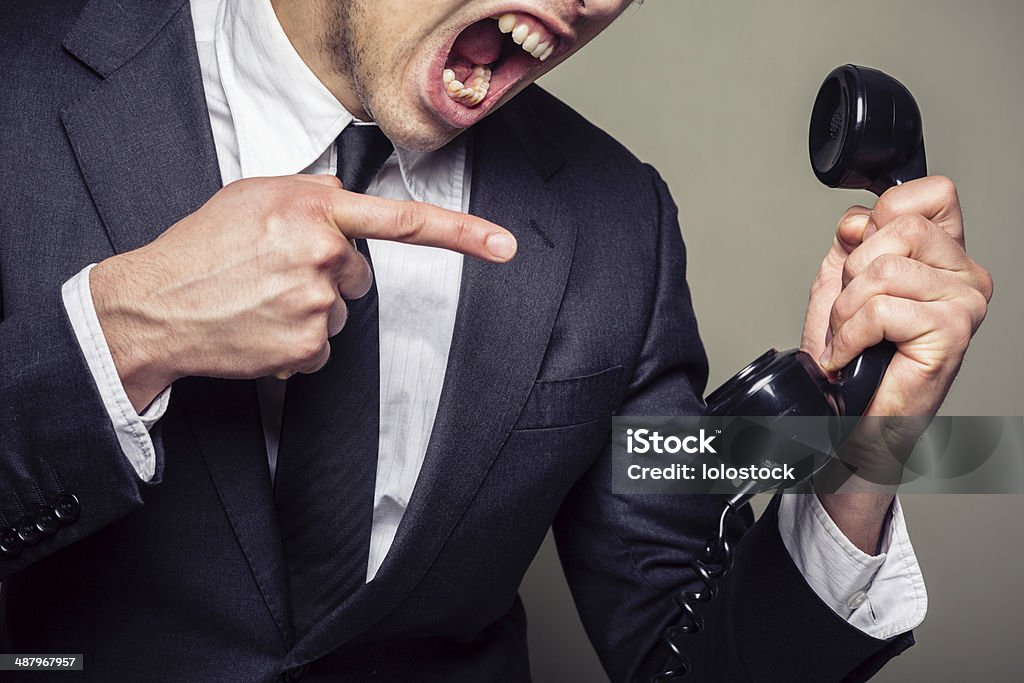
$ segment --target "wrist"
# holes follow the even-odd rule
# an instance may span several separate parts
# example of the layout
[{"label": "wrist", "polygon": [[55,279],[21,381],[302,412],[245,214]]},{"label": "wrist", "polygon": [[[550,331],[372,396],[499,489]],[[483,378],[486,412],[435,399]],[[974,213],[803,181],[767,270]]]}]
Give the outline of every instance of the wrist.
[{"label": "wrist", "polygon": [[179,376],[172,364],[176,355],[171,347],[174,336],[168,332],[153,309],[155,299],[146,293],[151,290],[140,266],[140,252],[132,252],[109,258],[95,266],[89,275],[89,285],[96,314],[123,387],[134,408],[140,413]]},{"label": "wrist", "polygon": [[877,555],[885,526],[888,521],[895,494],[891,487],[871,486],[861,490],[829,494],[817,494],[823,508],[843,534],[858,548],[869,555]]}]

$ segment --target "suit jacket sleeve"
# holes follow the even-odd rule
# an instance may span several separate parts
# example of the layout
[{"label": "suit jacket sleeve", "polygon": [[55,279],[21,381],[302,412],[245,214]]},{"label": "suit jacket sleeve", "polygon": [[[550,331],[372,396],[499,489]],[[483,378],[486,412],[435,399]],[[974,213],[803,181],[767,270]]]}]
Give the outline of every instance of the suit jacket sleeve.
[{"label": "suit jacket sleeve", "polygon": [[[680,622],[681,611],[674,599],[679,592],[699,587],[687,565],[699,556],[708,537],[715,531],[722,503],[718,496],[630,496],[613,494],[610,444],[586,475],[572,489],[556,519],[555,530],[560,556],[583,623],[612,681],[649,681],[670,662],[670,652],[663,639],[666,629]],[[678,637],[694,669],[687,681],[865,681],[891,658],[913,644],[909,633],[888,641],[873,639],[840,618],[818,598],[797,570],[778,533],[777,500],[755,525],[751,514],[735,519],[730,531],[739,540],[733,572],[721,582],[718,598],[699,607],[707,623],[703,633]],[[676,415],[701,414],[707,366],[685,278],[685,252],[674,204],[663,181],[650,169],[660,205],[655,293],[645,341],[618,415]]]},{"label": "suit jacket sleeve", "polygon": [[[162,459],[158,454],[157,473],[150,485],[141,482],[122,452],[66,313],[59,286],[39,296],[33,308],[24,308],[0,320],[0,530],[10,542],[10,533],[35,522],[48,531],[27,542],[15,542],[16,550],[0,552],[0,580],[94,532],[142,505],[143,488],[159,482]],[[53,521],[54,507],[61,496],[74,495],[78,508],[72,519]]]}]

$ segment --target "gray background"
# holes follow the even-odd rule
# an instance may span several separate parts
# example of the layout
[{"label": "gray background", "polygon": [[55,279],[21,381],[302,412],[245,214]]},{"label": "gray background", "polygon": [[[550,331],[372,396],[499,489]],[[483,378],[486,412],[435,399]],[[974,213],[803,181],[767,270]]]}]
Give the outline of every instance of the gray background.
[{"label": "gray background", "polygon": [[[1024,108],[1024,3],[1017,0],[785,0],[781,2],[652,0],[630,11],[594,43],[544,79],[543,84],[658,168],[675,194],[690,255],[689,278],[712,367],[711,389],[769,346],[790,347],[798,343],[808,285],[831,240],[835,222],[847,205],[872,201],[872,196],[820,187],[809,170],[806,153],[807,120],[818,85],[831,68],[848,61],[884,69],[904,81],[915,94],[923,110],[931,171],[957,180],[966,214],[969,250],[992,272],[997,287],[989,318],[976,338],[943,412],[952,415],[1024,415],[1021,297],[1024,292],[1024,241],[1017,211],[1024,137],[1017,126]],[[877,681],[1006,681],[1019,679],[1024,550],[1019,530],[1024,498],[1017,496],[914,496],[904,498],[912,537],[926,577],[930,601],[928,618],[917,631],[919,645],[890,664]],[[530,618],[533,665],[538,682],[606,680],[580,627],[549,539],[526,579],[523,592]]]}]

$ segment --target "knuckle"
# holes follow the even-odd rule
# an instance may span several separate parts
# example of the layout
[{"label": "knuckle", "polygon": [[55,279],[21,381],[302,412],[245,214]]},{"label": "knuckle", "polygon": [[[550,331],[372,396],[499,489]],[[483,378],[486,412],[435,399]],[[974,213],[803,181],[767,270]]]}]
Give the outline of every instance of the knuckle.
[{"label": "knuckle", "polygon": [[863,258],[856,251],[846,259],[843,265],[843,276],[844,282],[849,282],[856,278],[863,270],[864,266],[862,262]]},{"label": "knuckle", "polygon": [[373,282],[373,273],[369,266],[364,259],[360,258],[355,262],[350,270],[344,274],[343,283],[343,290],[347,298],[359,298],[367,294],[372,286]]},{"label": "knuckle", "polygon": [[461,246],[465,246],[469,244],[473,234],[473,230],[468,221],[462,218],[459,218],[453,222],[452,230],[455,243]]},{"label": "knuckle", "polygon": [[944,204],[955,204],[958,200],[958,190],[954,181],[946,176],[941,175],[934,176],[932,181],[934,185],[936,194],[941,197]]},{"label": "knuckle", "polygon": [[324,351],[324,354],[312,365],[310,369],[310,373],[319,371],[326,366],[330,358],[330,353],[329,349]]},{"label": "knuckle", "polygon": [[327,343],[326,333],[322,325],[316,325],[304,330],[293,343],[294,355],[298,363],[307,364],[316,360],[321,354]]},{"label": "knuckle", "polygon": [[284,215],[297,217],[302,220],[317,223],[325,222],[331,214],[331,198],[327,187],[307,182],[298,182],[289,186],[286,192],[281,192],[275,209]]},{"label": "knuckle", "polygon": [[974,323],[971,315],[963,309],[958,306],[950,306],[942,327],[953,347],[959,350],[965,349],[968,345],[974,333]]},{"label": "knuckle", "polygon": [[893,228],[897,235],[905,242],[909,244],[918,244],[927,240],[931,235],[931,223],[922,216],[915,214],[905,214],[900,216],[893,221]]},{"label": "knuckle", "polygon": [[865,317],[874,325],[880,325],[890,316],[891,308],[888,298],[877,296],[869,300],[864,307]]},{"label": "knuckle", "polygon": [[304,201],[303,203],[310,218],[317,222],[325,222],[332,213],[332,197],[324,186],[311,186],[307,188],[303,188]]},{"label": "knuckle", "polygon": [[304,240],[307,248],[307,257],[311,265],[318,268],[331,268],[341,260],[345,252],[344,246],[345,242],[339,235],[320,233],[315,235],[310,235]]},{"label": "knuckle", "polygon": [[343,244],[340,245],[341,251],[338,256],[338,260],[341,266],[341,274],[346,277],[357,276],[370,268],[362,254],[346,240],[342,240]]},{"label": "knuckle", "polygon": [[829,323],[829,330],[833,331],[833,336],[835,336],[835,330],[841,330],[850,319],[834,307],[830,314]]},{"label": "knuckle", "polygon": [[976,325],[980,325],[987,315],[989,303],[989,298],[982,292],[976,289],[969,288],[967,307],[971,315],[972,319],[976,321]]},{"label": "knuckle", "polygon": [[848,321],[854,312],[852,309],[852,304],[847,296],[841,296],[834,301],[830,316],[830,323],[833,330],[841,328],[846,321]]},{"label": "knuckle", "polygon": [[348,306],[342,301],[334,311],[335,321],[335,327],[339,332],[346,325],[349,311],[348,310]]},{"label": "knuckle", "polygon": [[393,218],[393,222],[399,239],[405,240],[410,239],[416,236],[422,231],[424,220],[422,214],[417,209],[415,204],[411,202],[404,202],[395,208],[395,212]]},{"label": "knuckle", "polygon": [[310,289],[308,297],[308,310],[315,314],[326,314],[331,308],[335,301],[335,297],[334,292],[327,287],[315,287]]},{"label": "knuckle", "polygon": [[833,343],[834,347],[845,349],[851,348],[853,346],[854,342],[855,331],[851,322],[849,322],[838,329],[834,336]]},{"label": "knuckle", "polygon": [[907,265],[904,259],[894,254],[883,254],[874,261],[869,268],[870,274],[878,283],[885,283],[899,278],[905,275],[907,271]]},{"label": "knuckle", "polygon": [[266,240],[270,240],[276,245],[285,245],[289,244],[288,238],[287,222],[278,214],[274,212],[270,212],[260,224],[261,237]]},{"label": "knuckle", "polygon": [[906,190],[901,186],[894,186],[883,193],[876,202],[873,209],[873,214],[898,215],[900,212],[902,193]]},{"label": "knuckle", "polygon": [[301,189],[297,189],[289,182],[281,178],[254,178],[252,188],[257,197],[262,198],[268,210],[283,216],[290,216],[293,212],[293,198],[301,195]]},{"label": "knuckle", "polygon": [[979,293],[984,297],[986,304],[991,301],[994,294],[994,281],[990,272],[986,269],[984,267],[978,266]]}]

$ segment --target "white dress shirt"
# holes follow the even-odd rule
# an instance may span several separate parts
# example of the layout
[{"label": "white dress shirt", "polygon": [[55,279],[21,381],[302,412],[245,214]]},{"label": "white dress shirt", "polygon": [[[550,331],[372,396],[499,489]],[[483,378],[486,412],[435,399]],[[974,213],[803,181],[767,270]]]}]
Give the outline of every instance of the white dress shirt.
[{"label": "white dress shirt", "polygon": [[[223,183],[243,177],[336,172],[335,140],[347,125],[368,125],[356,122],[302,61],[279,24],[269,0],[192,0],[191,6],[207,102]],[[380,436],[367,581],[372,580],[389,550],[419,474],[438,407],[458,306],[462,256],[445,250],[370,239],[369,244],[379,298],[380,352]],[[869,635],[884,639],[914,628],[922,621],[928,604],[923,581],[898,500],[878,556],[865,555],[844,536],[813,495],[783,496],[778,527],[790,556],[816,594],[840,616]],[[91,266],[66,282],[63,289],[65,306],[124,453],[142,479],[149,480],[155,472],[155,451],[148,431],[166,411],[170,387],[141,415],[136,413],[123,389],[93,307],[88,274]],[[458,140],[439,151],[421,154],[397,149],[367,190],[367,194],[430,203],[450,210],[467,211],[471,182],[466,143]],[[285,383],[268,377],[257,382],[271,477],[275,471]]]}]

